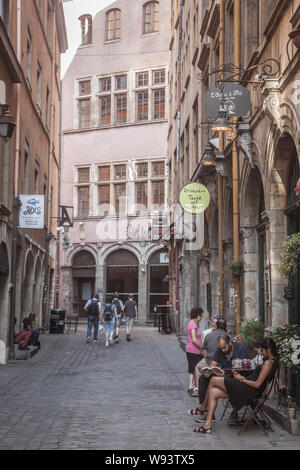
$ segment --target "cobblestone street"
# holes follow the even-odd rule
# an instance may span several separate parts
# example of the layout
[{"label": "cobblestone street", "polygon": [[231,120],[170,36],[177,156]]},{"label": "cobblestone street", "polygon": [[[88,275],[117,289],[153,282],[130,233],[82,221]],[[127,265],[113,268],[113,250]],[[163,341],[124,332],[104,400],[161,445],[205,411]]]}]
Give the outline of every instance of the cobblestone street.
[{"label": "cobblestone street", "polygon": [[260,430],[254,427],[241,437],[237,438],[238,429],[226,426],[227,417],[220,423],[223,405],[219,404],[217,412],[217,421],[210,436],[203,436],[192,432],[195,423],[187,413],[187,409],[197,404],[197,399],[189,397],[186,392],[188,376],[185,356],[175,335],[160,335],[155,328],[135,327],[132,343],[125,342],[125,329],[121,327],[120,344],[105,349],[103,331],[100,335],[100,343],[86,344],[85,339],[85,327],[81,325],[76,335],[45,335],[41,336],[42,350],[28,361],[12,361],[0,367],[0,450],[76,449],[91,450],[101,449],[190,450],[215,449],[300,449],[300,439],[287,433],[274,423],[274,430],[266,438]]}]

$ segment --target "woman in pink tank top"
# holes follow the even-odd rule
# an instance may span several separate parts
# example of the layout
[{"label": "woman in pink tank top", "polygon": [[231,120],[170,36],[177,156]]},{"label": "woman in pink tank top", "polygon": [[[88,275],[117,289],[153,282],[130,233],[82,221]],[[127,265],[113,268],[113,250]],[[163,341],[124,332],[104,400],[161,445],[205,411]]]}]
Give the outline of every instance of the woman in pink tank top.
[{"label": "woman in pink tank top", "polygon": [[194,396],[198,396],[198,390],[197,385],[198,383],[199,373],[196,366],[199,361],[203,358],[202,351],[202,343],[200,331],[198,326],[203,314],[203,309],[200,307],[196,307],[191,309],[191,313],[190,315],[191,319],[187,326],[187,339],[186,352],[188,364],[188,370],[190,378],[189,381],[188,393],[190,393]]}]

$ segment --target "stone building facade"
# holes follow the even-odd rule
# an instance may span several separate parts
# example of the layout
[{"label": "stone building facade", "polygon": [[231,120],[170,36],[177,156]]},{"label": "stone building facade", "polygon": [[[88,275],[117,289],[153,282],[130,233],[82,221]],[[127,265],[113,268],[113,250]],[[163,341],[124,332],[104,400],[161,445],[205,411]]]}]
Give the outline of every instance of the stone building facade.
[{"label": "stone building facade", "polygon": [[[196,252],[185,250],[186,240],[173,240],[171,245],[170,266],[174,274],[170,287],[174,303],[176,296],[175,267],[179,264],[180,329],[184,330],[188,320],[188,310],[197,303],[204,307],[208,320],[216,313],[223,313],[230,330],[235,332],[237,324],[237,300],[240,300],[239,322],[252,318],[260,319],[269,327],[300,322],[299,285],[299,272],[290,278],[293,290],[291,298],[286,299],[284,288],[288,282],[278,270],[282,244],[288,235],[299,232],[299,197],[295,190],[299,174],[299,120],[300,116],[299,93],[299,50],[289,38],[289,33],[300,27],[300,2],[296,0],[269,0],[262,2],[251,0],[202,1],[192,0],[184,1],[180,16],[180,1],[173,0],[172,5],[171,33],[170,96],[170,113],[168,138],[169,194],[174,199],[185,183],[196,181],[203,183],[210,191],[211,203],[204,216],[204,246]],[[205,98],[208,92],[220,79],[220,66],[223,66],[223,80],[232,80],[250,90],[251,110],[239,119],[229,119],[233,129],[220,134],[212,130],[212,119],[208,116]],[[228,279],[224,274],[226,267],[234,258],[235,243],[243,269],[239,280]],[[207,146],[213,154],[213,166],[205,165]],[[234,152],[237,148],[238,177],[233,177]],[[234,220],[238,220],[238,242],[234,238]],[[178,50],[182,51],[180,77],[178,71]],[[180,174],[178,188],[174,183],[178,170]],[[238,198],[234,195],[233,186],[238,184]],[[178,132],[178,106],[180,110],[180,132]],[[179,165],[175,159],[179,152]],[[176,242],[180,248],[175,250]]]},{"label": "stone building facade", "polygon": [[[47,327],[47,319],[48,309],[54,304],[50,294],[54,287],[55,245],[50,235],[56,232],[58,197],[59,141],[60,100],[60,54],[67,49],[67,41],[62,1],[30,0],[26,4],[20,0],[2,1],[0,3],[1,54],[0,81],[1,104],[7,104],[16,124],[13,136],[9,142],[5,143],[1,140],[0,147],[0,239],[1,247],[0,300],[0,339],[8,346],[13,319],[16,318],[16,331],[22,328],[22,319],[33,311],[37,317],[37,325]],[[44,229],[19,229],[17,198],[20,194],[43,195],[45,199]],[[13,243],[13,231],[16,227],[16,244]]]},{"label": "stone building facade", "polygon": [[61,295],[59,302],[69,312],[84,315],[83,306],[95,290],[103,296],[118,291],[123,300],[132,292],[138,302],[139,322],[152,321],[154,304],[165,303],[168,298],[168,282],[163,280],[168,274],[168,262],[164,245],[158,243],[160,229],[166,222],[167,168],[166,164],[167,148],[169,11],[167,2],[137,0],[133,2],[118,0],[99,12],[93,19],[88,13],[80,17],[82,41],[63,80],[63,152],[61,182],[61,204],[68,206],[73,213],[73,225],[67,235],[72,244],[62,243],[60,271]]}]

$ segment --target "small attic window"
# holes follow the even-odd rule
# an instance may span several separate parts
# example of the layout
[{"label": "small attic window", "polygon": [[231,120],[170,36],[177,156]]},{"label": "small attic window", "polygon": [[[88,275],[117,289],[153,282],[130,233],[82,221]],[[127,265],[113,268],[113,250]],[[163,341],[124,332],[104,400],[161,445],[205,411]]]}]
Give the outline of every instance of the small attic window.
[{"label": "small attic window", "polygon": [[79,19],[81,23],[81,46],[84,45],[92,44],[92,17],[90,14],[86,14],[81,16],[80,15]]}]

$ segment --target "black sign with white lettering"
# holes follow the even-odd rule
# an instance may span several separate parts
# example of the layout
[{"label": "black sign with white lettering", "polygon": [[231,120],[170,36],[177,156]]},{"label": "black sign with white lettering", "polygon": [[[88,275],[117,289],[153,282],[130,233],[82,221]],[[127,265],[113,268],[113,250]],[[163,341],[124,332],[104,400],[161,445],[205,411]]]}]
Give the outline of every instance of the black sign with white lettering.
[{"label": "black sign with white lettering", "polygon": [[248,89],[240,85],[233,83],[228,83],[224,82],[224,87],[216,86],[212,88],[206,93],[205,101],[206,115],[217,119],[220,105],[224,104],[226,108],[228,117],[240,116],[244,116],[251,110],[251,106],[250,93]]}]

